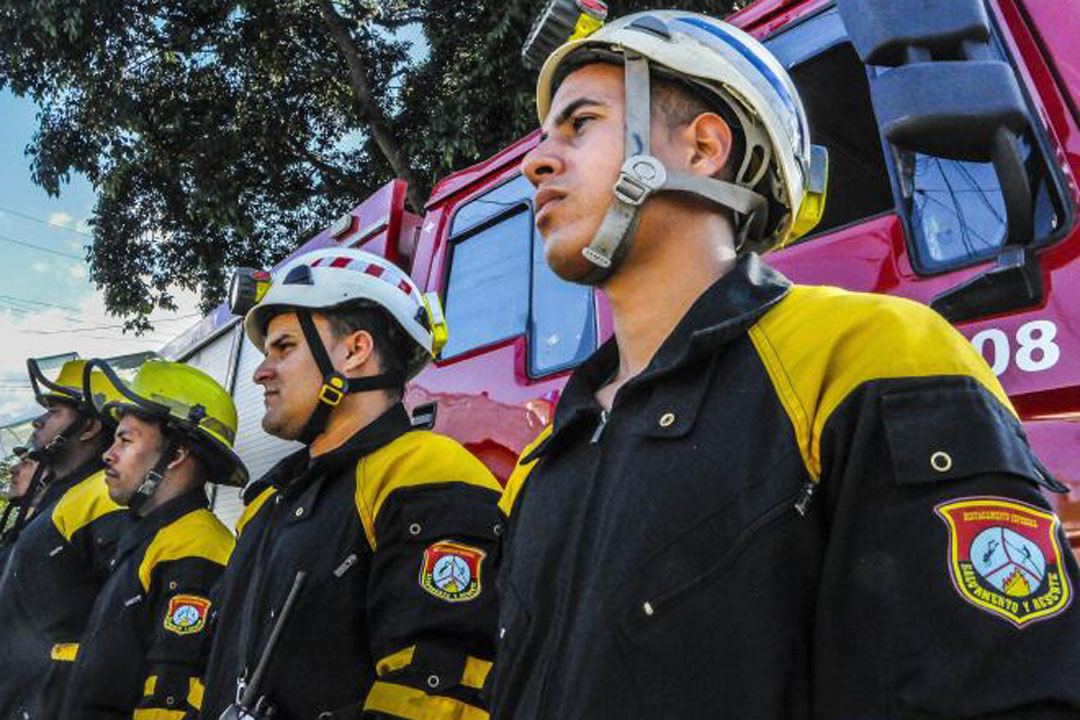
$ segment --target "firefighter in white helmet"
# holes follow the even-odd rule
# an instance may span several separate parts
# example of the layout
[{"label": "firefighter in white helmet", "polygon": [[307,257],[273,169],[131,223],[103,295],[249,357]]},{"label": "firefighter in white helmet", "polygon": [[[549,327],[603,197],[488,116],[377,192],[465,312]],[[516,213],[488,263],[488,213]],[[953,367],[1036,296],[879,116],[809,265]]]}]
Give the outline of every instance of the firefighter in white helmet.
[{"label": "firefighter in white helmet", "polygon": [[652,11],[626,16],[590,34],[590,23],[571,15],[595,1],[553,5],[569,10],[579,36],[548,54],[536,93],[543,134],[524,160],[524,173],[536,185],[536,218],[550,266],[565,279],[597,285],[607,296],[614,316],[614,337],[573,373],[558,403],[553,424],[524,454],[499,504],[509,523],[500,574],[500,623],[491,712],[501,720],[643,718],[1073,718],[1080,714],[1080,611],[1075,606],[1077,564],[1041,490],[1062,491],[1033,454],[1000,383],[967,341],[934,312],[912,301],[791,284],[756,255],[808,230],[820,213],[824,188],[823,153],[812,149],[806,115],[788,73],[759,42],[723,22],[691,12]]},{"label": "firefighter in white helmet", "polygon": [[[498,530],[498,483],[482,463],[452,439],[414,428],[401,400],[406,381],[422,369],[446,337],[437,297],[423,297],[407,275],[383,258],[355,249],[331,248],[302,254],[272,274],[240,272],[234,286],[234,312],[244,311],[247,338],[266,355],[253,378],[265,391],[264,430],[281,438],[301,441],[305,446],[278,464],[244,492],[247,506],[238,524],[239,540],[219,590],[220,608],[205,686],[203,718],[273,715],[284,720],[324,717],[452,718],[485,716],[480,692],[493,656],[495,546]],[[276,645],[269,642],[275,626],[280,627]]]}]

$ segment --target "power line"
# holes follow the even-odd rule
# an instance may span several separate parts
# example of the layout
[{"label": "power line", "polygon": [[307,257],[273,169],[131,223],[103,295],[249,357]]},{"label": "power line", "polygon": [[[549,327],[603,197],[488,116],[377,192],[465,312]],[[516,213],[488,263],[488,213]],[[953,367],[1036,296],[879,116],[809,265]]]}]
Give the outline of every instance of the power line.
[{"label": "power line", "polygon": [[54,222],[45,220],[38,217],[5,207],[0,206],[0,211],[28,220],[44,225],[64,230],[87,237],[92,237],[92,234]]},{"label": "power line", "polygon": [[26,298],[12,295],[0,294],[0,300],[5,300],[25,303],[80,313],[82,312],[79,308]]},{"label": "power line", "polygon": [[0,240],[44,252],[83,261],[85,258],[73,254],[49,248],[47,248],[24,241],[9,237],[5,235],[0,235]]},{"label": "power line", "polygon": [[[127,326],[123,323],[117,324],[101,325],[51,331],[38,331],[34,334],[48,335],[99,330],[108,329],[123,328]],[[202,316],[198,313],[193,313],[172,318],[147,319],[150,323],[169,322],[189,319]]]}]

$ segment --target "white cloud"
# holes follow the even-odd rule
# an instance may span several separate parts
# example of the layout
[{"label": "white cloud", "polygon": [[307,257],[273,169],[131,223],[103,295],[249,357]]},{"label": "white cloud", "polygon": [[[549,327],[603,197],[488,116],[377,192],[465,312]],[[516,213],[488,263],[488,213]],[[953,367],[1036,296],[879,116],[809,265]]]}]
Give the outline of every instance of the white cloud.
[{"label": "white cloud", "polygon": [[35,261],[30,266],[33,271],[39,273],[43,273],[47,272],[51,268],[50,264],[44,261]]},{"label": "white cloud", "polygon": [[48,218],[48,222],[53,225],[68,227],[74,218],[71,214],[65,211],[60,211],[51,213]]},{"label": "white cloud", "polygon": [[85,265],[81,264],[72,264],[68,269],[72,278],[80,280],[87,278],[87,270]]},{"label": "white cloud", "polygon": [[27,379],[25,367],[26,358],[76,352],[83,357],[109,357],[148,350],[156,351],[181,332],[197,322],[198,316],[171,322],[171,318],[193,315],[198,312],[196,295],[188,292],[176,292],[177,312],[154,312],[155,330],[142,337],[124,335],[121,328],[122,320],[106,315],[102,294],[94,292],[78,303],[77,311],[48,307],[41,312],[22,313],[0,308],[0,337],[8,340],[0,345],[0,426],[9,420],[23,417],[33,412],[36,406]]}]

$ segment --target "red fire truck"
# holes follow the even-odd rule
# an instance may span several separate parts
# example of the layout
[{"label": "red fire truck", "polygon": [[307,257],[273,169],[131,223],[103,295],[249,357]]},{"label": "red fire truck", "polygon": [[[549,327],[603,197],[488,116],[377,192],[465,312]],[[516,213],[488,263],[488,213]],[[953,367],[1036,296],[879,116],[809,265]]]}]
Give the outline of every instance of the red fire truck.
[{"label": "red fire truck", "polygon": [[[761,0],[728,19],[763,41],[790,71],[806,105],[815,143],[828,147],[831,167],[825,215],[813,233],[767,259],[794,281],[906,296],[932,305],[956,323],[999,376],[1021,415],[1033,446],[1061,481],[1080,489],[1080,228],[1078,223],[1080,156],[1080,5],[1058,0],[958,0],[918,5],[921,15],[903,17],[908,0]],[[410,385],[406,399],[416,419],[458,439],[505,480],[521,448],[549,421],[567,374],[613,331],[603,294],[559,281],[546,267],[533,219],[532,189],[519,170],[521,158],[537,141],[532,134],[474,167],[453,174],[436,185],[420,217],[405,210],[404,182],[391,182],[296,251],[337,244],[378,252],[409,271],[422,290],[441,294],[451,335],[440,357]],[[261,356],[244,338],[237,319],[223,306],[167,346],[162,354],[203,367],[233,391],[241,416],[237,449],[256,477],[292,447],[261,432],[262,391],[250,378]],[[1075,547],[1080,547],[1080,493],[1053,498]],[[221,490],[214,508],[228,519],[241,507],[234,490]]]}]

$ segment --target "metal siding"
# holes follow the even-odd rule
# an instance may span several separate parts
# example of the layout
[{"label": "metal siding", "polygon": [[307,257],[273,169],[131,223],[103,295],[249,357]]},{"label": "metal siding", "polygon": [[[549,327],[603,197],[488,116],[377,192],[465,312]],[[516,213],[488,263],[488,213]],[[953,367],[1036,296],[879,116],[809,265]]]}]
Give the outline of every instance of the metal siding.
[{"label": "metal siding", "polygon": [[[185,363],[198,368],[213,377],[218,383],[227,389],[230,379],[230,361],[233,357],[232,351],[236,330],[223,334],[188,357]],[[243,506],[239,494],[239,489],[217,484],[210,489],[213,510],[229,528],[233,528]],[[243,425],[241,420],[241,431]]]},{"label": "metal siding", "polygon": [[[251,480],[257,479],[283,457],[303,447],[300,443],[285,441],[269,435],[262,430],[261,421],[263,414],[263,389],[252,381],[254,370],[262,359],[262,355],[245,336],[242,342],[233,391],[233,397],[238,410],[239,425],[235,448],[247,466]],[[222,487],[213,510],[232,528],[244,507],[235,489]]]}]

